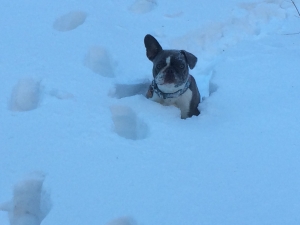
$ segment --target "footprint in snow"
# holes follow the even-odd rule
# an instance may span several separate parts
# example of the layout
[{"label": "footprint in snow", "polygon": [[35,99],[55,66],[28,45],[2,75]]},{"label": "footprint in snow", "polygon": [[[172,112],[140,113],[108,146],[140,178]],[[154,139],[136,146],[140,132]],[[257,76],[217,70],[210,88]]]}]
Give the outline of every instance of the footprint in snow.
[{"label": "footprint in snow", "polygon": [[157,2],[154,0],[137,0],[129,7],[129,11],[130,11],[137,14],[142,14],[147,13],[153,10],[154,10],[157,5]]},{"label": "footprint in snow", "polygon": [[92,46],[88,51],[88,52],[85,57],[84,61],[84,65],[90,69],[94,72],[102,76],[107,77],[113,77],[115,76],[114,69],[115,64],[112,59],[112,58],[108,51],[103,47],[99,46]]},{"label": "footprint in snow", "polygon": [[43,183],[45,178],[44,174],[40,172],[36,172],[31,174],[26,178],[19,182],[14,186],[13,197],[11,201],[1,204],[0,205],[0,210],[8,212],[10,223],[12,225],[40,225],[51,209],[52,205],[51,202],[50,195],[43,187]]},{"label": "footprint in snow", "polygon": [[85,22],[87,15],[85,12],[79,11],[72,11],[68,13],[64,15],[63,15],[55,20],[53,24],[53,28],[56,30],[63,32],[68,31],[75,29],[79,26],[83,24]]},{"label": "footprint in snow", "polygon": [[40,81],[38,81],[32,78],[22,78],[24,79],[20,79],[13,89],[11,95],[11,97],[9,103],[9,109],[13,111],[26,111],[33,110],[37,108],[40,101],[41,92]]},{"label": "footprint in snow", "polygon": [[127,139],[136,140],[144,139],[147,137],[148,133],[148,128],[147,124],[139,118],[138,118],[136,114],[130,107],[118,105],[114,105],[116,106],[111,106],[110,109],[112,114],[112,118],[114,126],[114,130],[118,135]]}]

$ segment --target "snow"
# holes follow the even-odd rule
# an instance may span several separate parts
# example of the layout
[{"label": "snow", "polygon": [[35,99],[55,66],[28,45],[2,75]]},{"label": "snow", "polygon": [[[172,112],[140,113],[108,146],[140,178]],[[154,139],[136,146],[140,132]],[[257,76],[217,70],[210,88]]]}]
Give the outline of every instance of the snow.
[{"label": "snow", "polygon": [[133,221],[135,220],[129,217],[121,217],[119,218],[118,218],[114,220],[109,222],[107,225],[136,225],[136,221]]},{"label": "snow", "polygon": [[49,212],[51,208],[51,201],[49,195],[43,188],[43,184],[45,176],[42,172],[36,172],[31,174],[25,179],[16,184],[14,188],[14,193],[13,200],[5,204],[1,207],[0,205],[0,210],[8,211],[9,216],[11,225],[39,225]]},{"label": "snow", "polygon": [[141,119],[137,117],[136,113],[129,107],[127,106],[123,106],[118,105],[114,106],[111,106],[112,119],[114,124],[114,131],[120,136],[125,138],[134,140],[143,139],[147,137],[148,131],[148,126]]},{"label": "snow", "polygon": [[136,0],[129,8],[130,11],[134,13],[140,14],[147,13],[153,10],[155,10],[154,9],[156,5],[157,4],[155,0]]},{"label": "snow", "polygon": [[[147,224],[300,224],[300,196],[299,163],[300,157],[299,122],[300,66],[299,15],[291,1],[264,0],[194,1],[154,1],[114,0],[102,2],[89,0],[85,1],[70,0],[45,2],[33,0],[25,3],[3,0],[1,10],[0,75],[0,203],[16,197],[25,186],[24,199],[32,199],[33,215],[43,218],[31,224],[98,224],[115,224],[120,225]],[[198,56],[198,63],[191,73],[195,78],[204,101],[200,105],[201,115],[181,121],[179,109],[172,106],[164,106],[148,100],[142,95],[150,82],[152,65],[146,57],[143,39],[147,33],[154,35],[164,48],[184,49]],[[53,25],[60,19],[64,17],[69,24],[63,33]],[[0,211],[0,225],[14,224],[5,211]],[[14,214],[20,225],[27,225],[23,215]],[[12,212],[11,203],[1,204],[1,209]],[[40,193],[48,193],[44,199],[39,199],[39,190],[51,190]],[[48,175],[28,175],[33,171],[42,171]],[[47,204],[48,214],[37,206]],[[69,12],[84,12],[82,17]],[[50,197],[53,206],[50,211]]]},{"label": "snow", "polygon": [[37,108],[40,98],[40,81],[37,81],[32,78],[23,78],[25,79],[21,79],[13,89],[9,105],[9,108],[14,111],[25,111],[32,110],[36,108]]},{"label": "snow", "polygon": [[89,68],[94,72],[103,76],[109,77],[113,77],[115,76],[113,63],[110,55],[106,49],[102,47],[98,46],[94,46],[89,49],[84,61],[84,65]]},{"label": "snow", "polygon": [[59,31],[69,31],[75,29],[84,23],[87,16],[85,12],[77,11],[73,11],[56,19],[54,23],[53,24],[53,28]]}]

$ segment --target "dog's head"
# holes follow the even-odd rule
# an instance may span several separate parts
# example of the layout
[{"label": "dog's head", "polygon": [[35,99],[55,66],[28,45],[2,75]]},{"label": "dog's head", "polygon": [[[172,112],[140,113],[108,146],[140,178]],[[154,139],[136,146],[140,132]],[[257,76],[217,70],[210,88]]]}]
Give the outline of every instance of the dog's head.
[{"label": "dog's head", "polygon": [[146,49],[146,54],[149,60],[153,62],[153,76],[156,84],[162,87],[168,87],[169,90],[175,89],[186,83],[189,76],[189,68],[192,69],[194,68],[197,62],[197,58],[192,54],[186,51],[182,50],[163,50],[157,40],[149,34],[145,36],[144,41]]}]

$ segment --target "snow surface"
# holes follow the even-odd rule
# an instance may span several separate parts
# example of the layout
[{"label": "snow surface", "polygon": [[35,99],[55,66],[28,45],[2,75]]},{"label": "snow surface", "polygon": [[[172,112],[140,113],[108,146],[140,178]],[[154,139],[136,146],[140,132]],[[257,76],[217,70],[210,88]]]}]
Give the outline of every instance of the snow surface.
[{"label": "snow surface", "polygon": [[[274,0],[182,1],[139,0],[81,1],[41,1],[33,0],[26,3],[4,0],[1,2],[0,25],[1,29],[0,50],[0,166],[0,202],[4,202],[13,197],[12,187],[32,171],[44,171],[47,175],[43,185],[50,193],[53,206],[50,212],[42,221],[42,225],[53,224],[112,224],[116,225],[151,224],[229,224],[300,224],[300,142],[299,137],[300,53],[300,20],[297,10],[291,1]],[[195,77],[204,100],[200,105],[201,115],[181,121],[179,109],[171,106],[167,107],[148,100],[141,94],[151,79],[151,62],[146,58],[143,38],[148,33],[154,35],[164,48],[177,48],[189,51],[198,57],[198,64],[190,73]],[[8,214],[0,211],[0,225],[10,225]],[[23,105],[31,107],[13,109],[11,103],[20,101]],[[54,27],[57,21],[65,28],[61,30]],[[300,6],[300,2],[295,0],[295,4]]]},{"label": "snow surface", "polygon": [[10,110],[15,111],[26,111],[36,109],[39,103],[40,97],[40,82],[35,80],[31,78],[26,79],[26,78],[19,80],[17,84],[13,89],[10,100],[9,105]]},{"label": "snow surface", "polygon": [[43,188],[43,184],[45,176],[42,172],[36,172],[31,174],[23,180],[17,183],[14,188],[13,198],[10,202],[0,205],[0,209],[8,212],[11,225],[40,225],[42,221],[47,215],[51,208],[51,201],[49,195]]},{"label": "snow surface", "polygon": [[87,16],[85,12],[79,11],[72,11],[56,19],[53,24],[53,28],[59,31],[69,31],[75,29],[84,23]]}]

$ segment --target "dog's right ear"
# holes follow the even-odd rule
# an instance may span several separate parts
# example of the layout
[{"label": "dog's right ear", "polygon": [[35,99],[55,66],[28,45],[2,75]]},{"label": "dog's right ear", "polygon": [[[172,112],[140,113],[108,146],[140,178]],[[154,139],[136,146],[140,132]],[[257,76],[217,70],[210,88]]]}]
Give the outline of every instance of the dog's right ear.
[{"label": "dog's right ear", "polygon": [[148,34],[147,34],[144,39],[144,43],[146,48],[146,54],[149,59],[149,60],[153,61],[154,59],[161,50],[162,52],[162,48],[161,46],[158,42],[152,35]]}]

